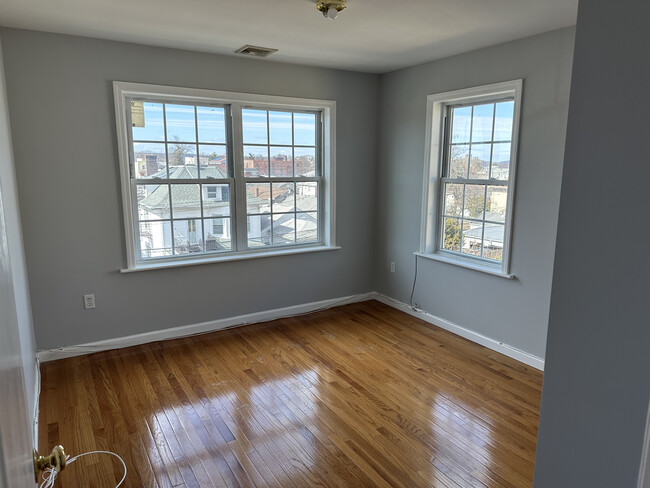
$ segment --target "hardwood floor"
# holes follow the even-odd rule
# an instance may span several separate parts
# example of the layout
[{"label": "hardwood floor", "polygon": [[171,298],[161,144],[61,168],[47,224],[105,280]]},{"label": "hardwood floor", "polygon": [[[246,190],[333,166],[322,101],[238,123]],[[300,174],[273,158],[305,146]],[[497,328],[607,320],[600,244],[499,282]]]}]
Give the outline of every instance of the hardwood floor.
[{"label": "hardwood floor", "polygon": [[[128,467],[127,487],[273,486],[277,487],[354,486],[527,487],[532,484],[542,373],[380,303],[369,301],[307,315],[192,337],[43,363],[39,442],[41,454],[60,442],[71,455],[93,450],[110,450],[122,455]],[[121,477],[122,466],[107,455],[84,457],[60,474],[57,487],[114,487]]]}]

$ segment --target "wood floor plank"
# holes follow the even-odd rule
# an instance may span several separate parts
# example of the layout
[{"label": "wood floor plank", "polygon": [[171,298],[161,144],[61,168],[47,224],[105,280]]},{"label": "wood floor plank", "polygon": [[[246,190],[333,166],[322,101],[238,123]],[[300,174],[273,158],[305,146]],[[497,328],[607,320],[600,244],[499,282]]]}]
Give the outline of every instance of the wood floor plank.
[{"label": "wood floor plank", "polygon": [[[363,397],[371,399],[380,407],[378,414],[382,416],[382,411],[390,413],[395,413],[395,408],[386,407],[385,401],[389,399],[391,390],[388,386],[382,390],[383,395],[381,401],[368,392],[364,392]],[[356,357],[344,357],[341,359],[356,366],[356,371],[363,371],[362,363],[357,361],[365,355],[359,352]],[[471,446],[464,445],[462,436],[451,437],[451,443],[458,442],[458,446],[461,451],[473,452]],[[422,425],[417,423],[415,417],[407,419],[407,426],[411,426],[421,432],[425,431]],[[419,410],[417,405],[413,405],[410,411],[417,413]],[[390,378],[378,378],[385,382],[384,385],[390,384]],[[342,339],[342,335],[338,332],[336,338],[339,344]],[[382,364],[377,364],[372,371],[379,371]],[[338,350],[338,345],[331,344],[330,350]],[[347,384],[358,384],[353,380],[347,379]],[[417,378],[414,378],[414,384],[422,381]],[[399,369],[402,365],[394,365],[394,369]],[[403,401],[408,401],[408,398],[401,397]],[[303,334],[309,334],[309,332],[299,331]],[[371,359],[367,358],[365,360],[371,363]],[[372,380],[372,378],[366,378],[367,382]],[[311,351],[312,354],[317,355],[317,352]],[[402,416],[398,419],[402,422]],[[442,424],[443,428],[447,425]],[[357,389],[361,388],[357,385]]]},{"label": "wood floor plank", "polygon": [[[123,456],[129,470],[125,486],[173,488],[248,487],[357,487],[524,488],[532,486],[542,376],[541,372],[373,300],[310,314],[230,330],[55,361],[41,365],[42,382],[38,439],[43,453],[59,442],[73,455],[92,450],[110,450]],[[93,455],[83,458],[62,472],[57,487],[113,486],[122,476],[121,464],[108,456]]]}]

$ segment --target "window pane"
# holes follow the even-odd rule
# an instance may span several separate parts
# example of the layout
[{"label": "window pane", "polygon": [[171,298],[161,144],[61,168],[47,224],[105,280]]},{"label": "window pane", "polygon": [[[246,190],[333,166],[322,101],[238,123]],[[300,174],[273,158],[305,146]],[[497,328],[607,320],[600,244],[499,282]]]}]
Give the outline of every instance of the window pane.
[{"label": "window pane", "polygon": [[463,216],[472,218],[483,219],[483,214],[485,197],[486,185],[465,185],[465,195]]},{"label": "window pane", "polygon": [[225,109],[221,107],[204,107],[197,107],[198,130],[199,142],[210,143],[220,143],[225,144],[226,140]]},{"label": "window pane", "polygon": [[264,183],[249,183],[246,185],[247,193],[247,214],[265,213],[270,213],[271,199],[270,184]]},{"label": "window pane", "polygon": [[295,176],[303,176],[312,177],[316,176],[316,151],[315,147],[296,147],[294,150]]},{"label": "window pane", "polygon": [[481,257],[481,241],[483,229],[483,225],[482,222],[471,221],[463,220],[463,228],[461,252],[464,254],[468,254]]},{"label": "window pane", "polygon": [[231,232],[231,223],[230,218],[217,218],[213,219],[204,219],[204,232],[205,252],[228,251],[232,249]]},{"label": "window pane", "polygon": [[486,213],[485,220],[500,222],[505,222],[507,203],[507,187],[501,186],[487,186]]},{"label": "window pane", "polygon": [[293,170],[292,147],[281,147],[274,146],[270,147],[271,161],[271,177],[293,177]]},{"label": "window pane", "polygon": [[196,142],[195,116],[195,107],[187,105],[176,105],[166,104],[165,108],[167,131],[167,141],[182,142]]},{"label": "window pane", "polygon": [[458,252],[460,248],[460,220],[455,218],[444,218],[444,225],[443,234],[444,236],[443,249]]},{"label": "window pane", "polygon": [[450,147],[450,159],[448,172],[448,176],[452,178],[467,178],[468,174],[469,154],[469,145],[455,145]]},{"label": "window pane", "polygon": [[470,139],[471,120],[472,110],[471,106],[455,108],[452,111],[452,130],[451,143],[468,143]]},{"label": "window pane", "polygon": [[262,110],[242,109],[242,117],[243,139],[244,144],[268,144],[267,129],[267,110]]},{"label": "window pane", "polygon": [[140,127],[132,126],[132,136],[134,141],[164,141],[165,137],[164,131],[163,112],[163,103],[139,102],[131,102],[131,105],[141,103],[143,107],[144,117],[144,126]]},{"label": "window pane", "polygon": [[290,213],[288,214],[273,215],[273,245],[286,245],[295,243],[295,213]]},{"label": "window pane", "polygon": [[291,183],[272,183],[272,193],[273,197],[272,208],[273,213],[287,212],[291,212],[295,211],[295,202],[294,198],[295,190],[295,185],[292,181]]},{"label": "window pane", "polygon": [[201,178],[228,178],[227,147],[223,145],[199,145],[199,159],[201,167]]},{"label": "window pane", "polygon": [[318,242],[318,212],[312,212],[300,213],[300,212],[296,214],[296,241],[301,243]]},{"label": "window pane", "polygon": [[173,223],[174,247],[174,255],[184,254],[202,252],[203,250],[203,241],[202,237],[203,233],[201,219],[193,219],[191,220],[174,220]]},{"label": "window pane", "polygon": [[491,173],[491,177],[495,179],[506,180],[509,178],[509,171],[511,151],[511,143],[499,143],[493,145],[493,149]]},{"label": "window pane", "polygon": [[171,222],[166,221],[164,222],[144,222],[139,224],[140,246],[141,255],[143,259],[158,258],[172,255]]},{"label": "window pane", "polygon": [[292,145],[292,112],[275,112],[271,111],[269,114],[269,123],[270,143],[276,145]]},{"label": "window pane", "polygon": [[317,182],[304,182],[296,184],[296,204],[297,210],[306,211],[316,211],[318,208],[318,186]]},{"label": "window pane", "polygon": [[496,104],[494,138],[495,141],[511,141],[512,136],[514,105],[514,101],[506,101],[504,102],[500,102]]},{"label": "window pane", "polygon": [[167,158],[164,144],[133,143],[134,157],[134,174],[136,178],[167,178],[167,167],[166,162]]},{"label": "window pane", "polygon": [[472,134],[471,138],[472,142],[484,142],[491,141],[493,125],[494,104],[487,104],[483,105],[476,105],[473,109]]},{"label": "window pane", "polygon": [[203,186],[203,207],[204,217],[213,216],[230,215],[230,186],[225,184],[219,185],[208,184]]},{"label": "window pane", "polygon": [[311,146],[316,146],[316,115],[314,114],[294,113],[294,145]]},{"label": "window pane", "polygon": [[445,191],[445,209],[444,211],[445,215],[454,216],[462,216],[463,201],[464,185],[460,184],[446,184]]},{"label": "window pane", "polygon": [[253,248],[269,245],[271,244],[270,234],[271,230],[271,215],[252,215],[247,217],[248,247]]},{"label": "window pane", "polygon": [[483,257],[489,259],[498,261],[502,261],[504,240],[505,226],[500,224],[485,223],[485,231],[483,243]]},{"label": "window pane", "polygon": [[169,172],[169,177],[173,179],[177,179],[198,178],[198,171],[196,153],[196,146],[192,144],[183,144],[176,143],[172,144],[168,144],[168,152],[170,165]]},{"label": "window pane", "polygon": [[157,220],[170,218],[169,211],[169,192],[168,185],[137,185],[138,216],[138,220]]},{"label": "window pane", "polygon": [[201,217],[200,189],[198,184],[177,184],[175,185],[171,185],[171,195],[173,215],[174,219],[194,217]]},{"label": "window pane", "polygon": [[269,175],[268,152],[268,146],[244,146],[244,164],[245,172],[247,177],[267,176]]},{"label": "window pane", "polygon": [[471,144],[471,160],[469,168],[469,178],[474,179],[486,179],[489,175],[491,152],[491,144],[487,143],[488,144]]}]

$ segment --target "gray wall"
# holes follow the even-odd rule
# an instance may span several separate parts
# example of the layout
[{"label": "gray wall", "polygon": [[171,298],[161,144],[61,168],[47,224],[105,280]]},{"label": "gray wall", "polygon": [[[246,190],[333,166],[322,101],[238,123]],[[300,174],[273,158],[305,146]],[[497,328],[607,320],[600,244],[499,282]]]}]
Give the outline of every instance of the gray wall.
[{"label": "gray wall", "polygon": [[2,55],[2,48],[0,44],[0,186],[4,211],[7,236],[7,244],[12,271],[13,289],[21,350],[27,405],[30,417],[34,417],[36,400],[35,396],[36,382],[36,368],[35,345],[26,268],[15,174],[11,140],[11,134],[7,104],[4,70]]},{"label": "gray wall", "polygon": [[[394,72],[382,77],[381,84],[377,238],[378,248],[376,281],[379,292],[408,303],[414,275],[414,251],[419,250],[422,187],[425,141],[426,95],[520,78],[524,79],[512,255],[511,270],[518,278],[512,281],[448,264],[420,258],[415,299],[421,307],[432,314],[540,357],[544,357],[560,188],[574,36],[573,27]],[[396,261],[396,273],[390,273],[389,261]]]},{"label": "gray wall", "polygon": [[[5,52],[6,77],[35,330],[39,350],[129,335],[354,294],[371,290],[374,225],[378,76],[215,55],[3,28],[0,32]],[[126,263],[111,81],[115,80],[337,100],[337,242],[342,250],[124,274],[118,272]],[[82,294],[96,293],[97,309],[82,311]]]},{"label": "gray wall", "polygon": [[[536,488],[603,487],[631,488],[636,486],[650,389],[650,324],[649,311],[650,235],[648,198],[650,175],[650,163],[647,142],[650,131],[650,32],[648,28],[650,5],[646,0],[592,0],[580,2],[555,262],[535,478]],[[600,235],[596,243],[586,237]]]}]

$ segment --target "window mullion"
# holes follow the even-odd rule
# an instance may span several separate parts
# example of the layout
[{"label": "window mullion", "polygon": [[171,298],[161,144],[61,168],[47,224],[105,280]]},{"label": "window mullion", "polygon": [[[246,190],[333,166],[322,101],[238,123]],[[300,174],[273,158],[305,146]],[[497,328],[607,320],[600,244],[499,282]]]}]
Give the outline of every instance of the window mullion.
[{"label": "window mullion", "polygon": [[[271,144],[270,137],[270,119],[269,110],[266,110],[266,114],[267,144],[266,148],[267,150],[267,154],[268,174],[270,185],[269,184],[270,192],[270,224],[271,228],[270,235],[271,245],[274,245],[274,221],[273,217],[274,205],[273,193],[272,172],[272,166],[270,144]],[[293,120],[293,114],[292,117]]]},{"label": "window mullion", "polygon": [[[462,253],[463,244],[463,240],[464,228],[463,230],[465,220],[464,218],[466,197],[467,189],[467,185],[463,185],[463,199],[461,209],[460,221],[459,234],[459,248],[458,253]],[[444,212],[444,207],[443,210]],[[444,245],[444,240],[443,243]]]},{"label": "window mullion", "polygon": [[230,208],[233,213],[232,225],[234,225],[235,235],[235,250],[243,250],[247,248],[246,237],[247,239],[247,227],[246,182],[244,176],[243,131],[242,126],[242,108],[240,104],[232,104],[231,109],[232,133],[232,147],[234,179],[234,209]]},{"label": "window mullion", "polygon": [[[172,184],[167,184],[168,190],[170,225],[171,252],[172,256],[175,255],[175,245],[174,226],[173,211],[172,188]],[[166,166],[167,179],[170,180],[170,166],[169,149],[167,129],[166,103],[162,103],[163,113],[163,123],[164,131]]]},{"label": "window mullion", "polygon": [[485,257],[483,256],[484,252],[484,245],[486,218],[487,210],[486,206],[487,202],[487,192],[488,186],[486,183],[484,190],[483,213],[482,225],[481,238],[481,248],[480,257]]},{"label": "window mullion", "polygon": [[[196,106],[194,106],[195,130],[195,140],[196,138],[195,148],[197,168],[197,182],[199,189],[200,215],[200,224],[201,232],[200,237],[202,252],[206,251],[204,220],[205,216],[204,215],[203,186],[200,182],[202,176],[201,173],[201,166],[199,145],[198,118],[198,111]],[[195,226],[195,234],[196,232],[196,224]]]}]

